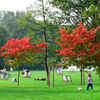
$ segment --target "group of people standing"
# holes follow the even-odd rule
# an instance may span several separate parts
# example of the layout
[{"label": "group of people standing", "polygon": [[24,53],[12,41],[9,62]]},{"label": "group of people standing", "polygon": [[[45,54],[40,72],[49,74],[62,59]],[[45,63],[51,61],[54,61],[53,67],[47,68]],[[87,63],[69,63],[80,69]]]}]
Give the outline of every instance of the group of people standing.
[{"label": "group of people standing", "polygon": [[31,75],[30,71],[28,70],[30,69],[24,69],[23,67],[23,77],[30,77]]}]

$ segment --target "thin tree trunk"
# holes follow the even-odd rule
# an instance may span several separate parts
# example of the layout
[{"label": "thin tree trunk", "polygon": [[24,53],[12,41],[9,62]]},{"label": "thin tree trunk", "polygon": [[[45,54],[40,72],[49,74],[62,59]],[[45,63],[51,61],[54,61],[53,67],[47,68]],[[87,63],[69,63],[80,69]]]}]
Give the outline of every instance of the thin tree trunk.
[{"label": "thin tree trunk", "polygon": [[81,75],[81,87],[82,85],[82,69],[80,69]]},{"label": "thin tree trunk", "polygon": [[85,73],[83,69],[83,85],[85,85]]},{"label": "thin tree trunk", "polygon": [[[45,67],[47,75],[47,85],[50,85],[49,78],[49,73],[47,63],[47,48],[45,48],[45,55],[44,59]],[[43,33],[44,31],[44,41],[47,42],[47,41],[46,37],[47,39],[46,34],[46,22],[44,9],[44,0],[42,0],[42,4],[43,12],[43,16],[44,26],[43,31],[44,29]]]},{"label": "thin tree trunk", "polygon": [[18,81],[17,86],[19,86],[19,82],[20,70],[20,65],[18,68]]},{"label": "thin tree trunk", "polygon": [[100,68],[99,70],[99,81],[100,79]]},{"label": "thin tree trunk", "polygon": [[54,66],[52,66],[53,68],[53,89],[54,87]]},{"label": "thin tree trunk", "polygon": [[48,89],[50,86],[50,70],[51,66],[49,66],[49,80]]},{"label": "thin tree trunk", "polygon": [[50,85],[49,78],[49,74],[48,67],[45,67],[46,72],[47,76],[47,85]]}]

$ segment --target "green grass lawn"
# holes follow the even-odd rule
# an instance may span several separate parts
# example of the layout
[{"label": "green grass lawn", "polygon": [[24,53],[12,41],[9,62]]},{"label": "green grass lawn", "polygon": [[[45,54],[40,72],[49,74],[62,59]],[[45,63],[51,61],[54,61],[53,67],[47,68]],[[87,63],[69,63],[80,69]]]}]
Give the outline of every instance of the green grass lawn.
[{"label": "green grass lawn", "polygon": [[[54,81],[55,79],[54,83],[55,85],[53,89],[53,74],[51,70],[50,77],[50,86],[48,89],[47,82],[48,81],[37,81],[33,79],[36,78],[40,78],[45,77],[46,79],[46,72],[44,71],[31,71],[31,78],[22,78],[22,72],[20,72],[20,79],[19,86],[17,86],[17,82],[12,82],[12,78],[14,77],[18,78],[17,77],[18,72],[16,71],[13,72],[8,72],[10,73],[12,77],[7,80],[0,80],[0,100],[100,100],[100,83],[98,75],[95,74],[95,71],[91,72],[93,78],[94,86],[93,84],[94,88],[91,92],[91,88],[89,91],[86,91],[86,87],[87,85],[86,81],[85,84],[86,85],[80,86],[80,72],[71,73],[67,71],[65,72],[64,70],[63,75],[70,75],[72,79],[72,82],[68,83],[69,82],[63,82],[62,76],[61,75],[57,75],[56,70],[54,76],[55,76]],[[82,87],[82,91],[81,89],[79,92],[78,87]],[[85,82],[87,79],[86,78],[86,73],[85,75]]]}]

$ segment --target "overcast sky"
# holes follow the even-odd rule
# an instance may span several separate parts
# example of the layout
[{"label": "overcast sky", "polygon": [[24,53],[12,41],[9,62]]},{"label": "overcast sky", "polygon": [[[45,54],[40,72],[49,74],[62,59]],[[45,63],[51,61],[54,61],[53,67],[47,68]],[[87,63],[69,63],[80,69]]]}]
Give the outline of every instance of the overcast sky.
[{"label": "overcast sky", "polygon": [[28,6],[29,8],[30,4],[35,4],[33,3],[37,0],[1,0],[0,3],[0,11],[3,10],[16,11],[16,10],[21,11],[25,11]]}]

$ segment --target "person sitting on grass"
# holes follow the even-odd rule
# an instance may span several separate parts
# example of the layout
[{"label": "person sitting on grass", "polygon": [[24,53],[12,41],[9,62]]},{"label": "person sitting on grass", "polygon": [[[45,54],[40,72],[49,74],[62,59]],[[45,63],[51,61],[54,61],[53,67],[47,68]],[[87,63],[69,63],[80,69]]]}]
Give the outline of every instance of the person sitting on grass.
[{"label": "person sitting on grass", "polygon": [[12,79],[12,82],[18,82],[14,76]]},{"label": "person sitting on grass", "polygon": [[92,77],[90,73],[88,73],[87,76],[87,81],[85,82],[88,82],[87,86],[87,90],[88,90],[90,86],[92,91],[93,89],[93,81]]}]

